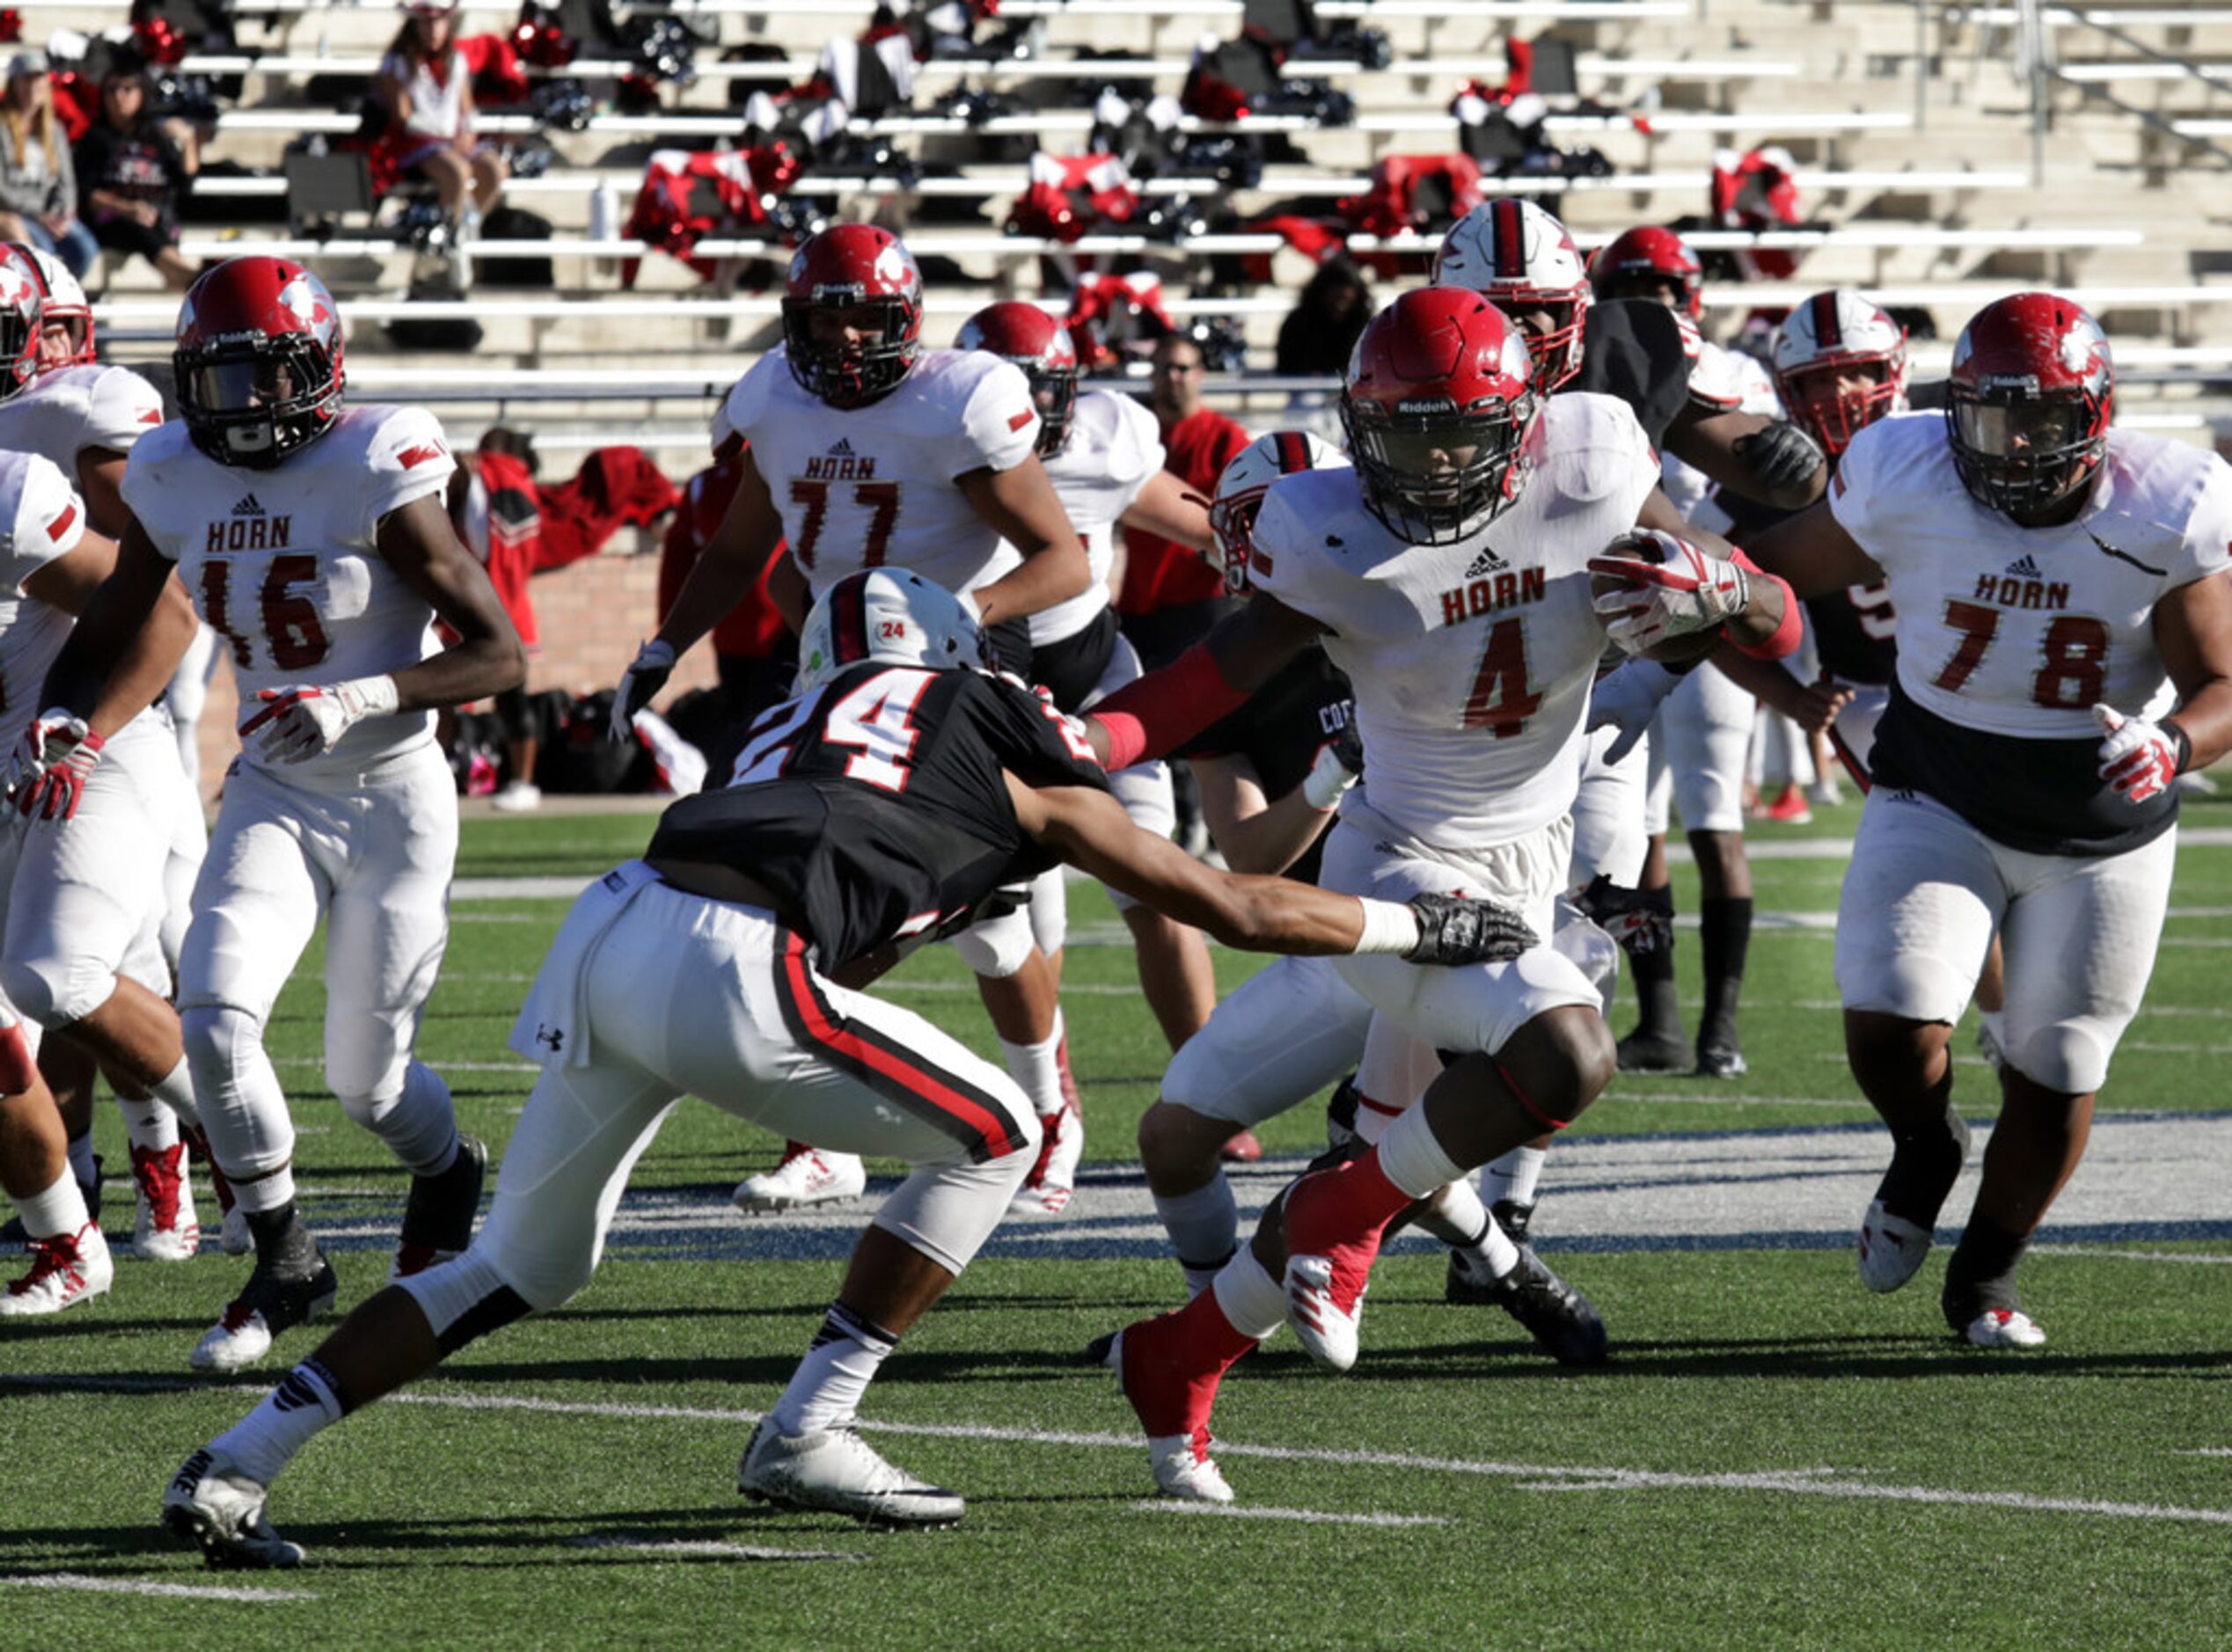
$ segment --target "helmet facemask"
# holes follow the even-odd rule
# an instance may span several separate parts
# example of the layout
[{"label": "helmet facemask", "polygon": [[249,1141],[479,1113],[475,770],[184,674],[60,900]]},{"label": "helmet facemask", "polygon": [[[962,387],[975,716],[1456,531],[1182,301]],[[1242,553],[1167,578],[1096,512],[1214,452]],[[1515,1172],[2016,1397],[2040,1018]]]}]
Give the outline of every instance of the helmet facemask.
[{"label": "helmet facemask", "polygon": [[2107,414],[2089,395],[2071,393],[2041,396],[2016,388],[1980,393],[1957,382],[1951,387],[1947,412],[1949,446],[1957,472],[1970,494],[1987,508],[2011,515],[2032,515],[2049,511],[2088,486],[2105,457]]},{"label": "helmet facemask", "polygon": [[220,464],[272,469],[326,432],[340,411],[340,386],[321,345],[308,334],[280,334],[182,347],[176,352],[177,393],[182,416],[196,446]]},{"label": "helmet facemask", "polygon": [[[1861,429],[1901,407],[1902,389],[1890,362],[1879,357],[1821,361],[1777,375],[1778,389],[1792,418],[1812,435],[1826,457],[1839,457]],[[1866,385],[1844,382],[1866,377]]]},{"label": "helmet facemask", "polygon": [[1445,403],[1389,408],[1384,403],[1343,396],[1342,422],[1367,506],[1397,537],[1412,545],[1453,545],[1485,527],[1518,499],[1525,475],[1524,449],[1540,404],[1531,391],[1509,402],[1493,402],[1468,413]]},{"label": "helmet facemask", "polygon": [[[794,379],[807,391],[832,407],[848,410],[866,406],[891,392],[904,380],[919,355],[920,306],[900,296],[831,295],[825,290],[810,296],[786,296],[781,307],[787,359]],[[859,337],[849,342],[840,335],[848,329]],[[831,318],[820,327],[815,325],[818,315]]]}]

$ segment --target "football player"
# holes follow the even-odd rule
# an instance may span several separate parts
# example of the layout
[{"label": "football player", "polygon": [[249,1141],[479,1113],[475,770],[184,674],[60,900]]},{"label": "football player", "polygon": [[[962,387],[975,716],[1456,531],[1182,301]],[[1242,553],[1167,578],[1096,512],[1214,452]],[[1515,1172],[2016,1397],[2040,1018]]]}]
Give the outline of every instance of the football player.
[{"label": "football player", "polygon": [[[1388,894],[1429,888],[1481,892],[1519,911],[1544,936],[1567,879],[1588,692],[1607,637],[1635,652],[1694,647],[1725,626],[1748,646],[1778,655],[1796,646],[1800,620],[1779,585],[1671,535],[1634,532],[1658,483],[1655,455],[1624,403],[1584,394],[1538,400],[1521,329],[1475,292],[1431,287],[1401,296],[1365,327],[1347,372],[1341,408],[1356,469],[1311,469],[1273,484],[1256,519],[1249,567],[1257,595],[1203,646],[1106,702],[1093,716],[1114,763],[1167,746],[1205,717],[1218,715],[1314,642],[1350,674],[1367,764],[1364,781],[1344,799],[1321,865],[1326,887]],[[1357,963],[1337,966],[1374,1012],[1357,1079],[1362,1156],[1291,1188],[1283,1210],[1186,1309],[1122,1332],[1110,1354],[1149,1437],[1158,1482],[1179,1496],[1230,1498],[1206,1449],[1208,1414],[1221,1372],[1284,1319],[1319,1363],[1343,1370],[1354,1362],[1361,1293],[1387,1224],[1471,1170],[1577,1115],[1608,1081],[1614,1060],[1597,985],[1579,964],[1540,944],[1511,962],[1409,982]],[[1517,1254],[1503,1239],[1491,1273],[1508,1272]]]},{"label": "football player", "polygon": [[[123,488],[132,516],[119,559],[51,672],[46,704],[82,715],[178,571],[205,620],[228,641],[239,688],[242,753],[229,778],[179,966],[179,1002],[195,1098],[217,1165],[232,1181],[257,1256],[245,1286],[193,1352],[195,1366],[230,1371],[260,1359],[274,1336],[331,1304],[336,1276],[296,1213],[289,1107],[262,1041],[271,1007],[322,918],[326,924],[326,1078],[348,1115],[381,1137],[413,1178],[394,1265],[407,1273],[464,1248],[482,1181],[482,1149],[457,1131],[447,1085],[413,1054],[418,1021],[443,953],[457,836],[456,786],[432,735],[433,709],[491,696],[522,680],[524,652],[484,573],[455,537],[443,497],[453,464],[437,421],[420,409],[343,405],[342,323],[325,285],[297,263],[244,256],[203,274],[183,299],[175,356],[182,420],[153,428],[133,450]],[[457,640],[442,646],[437,618]]]},{"label": "football player", "polygon": [[289,1566],[302,1557],[265,1516],[267,1488],[310,1436],[524,1313],[560,1305],[588,1282],[629,1172],[685,1093],[776,1131],[906,1160],[913,1169],[862,1233],[841,1290],[789,1385],[750,1436],[738,1469],[739,1489],[759,1500],[898,1526],[951,1525],[963,1501],[890,1465],[860,1436],[857,1409],[875,1371],[1000,1221],[1039,1144],[1033,1107],[1012,1078],[919,1016],[860,990],[918,946],[962,927],[999,888],[1065,860],[1237,946],[1324,954],[1369,951],[1441,964],[1511,956],[1522,941],[1517,918],[1482,902],[1361,900],[1212,871],[1126,819],[1079,728],[1019,682],[979,669],[986,645],[972,608],[911,572],[880,568],[842,576],[819,599],[803,630],[799,695],[754,726],[731,787],[684,799],[667,810],[646,852],[594,883],[570,912],[517,1020],[512,1041],[543,1069],[507,1151],[491,1217],[464,1256],[375,1296],[238,1426],[189,1458],[164,1495],[165,1523],[219,1564]]},{"label": "football player", "polygon": [[[81,288],[60,262],[33,246],[0,246],[0,450],[37,454],[52,461],[79,494],[89,525],[112,550],[128,515],[118,491],[128,453],[141,435],[161,421],[161,405],[152,386],[135,372],[95,362],[93,316]],[[135,723],[130,751],[112,750],[111,759],[133,764],[139,797],[99,830],[125,833],[102,852],[151,860],[161,874],[153,911],[162,953],[149,984],[166,997],[207,837],[200,800],[176,754],[193,743],[189,727],[166,764],[143,742],[144,728]],[[119,1088],[139,1197],[135,1230],[140,1254],[191,1254],[194,1216],[176,1115],[112,1060],[109,1077]],[[64,1109],[73,1158],[82,1173],[90,1170],[92,1085],[102,1034],[92,1028],[89,1036],[42,1042],[40,1059]],[[167,717],[159,712],[150,724],[173,738]],[[165,1042],[177,1043],[174,1016]]]},{"label": "football player", "polygon": [[1945,1275],[1941,1307],[1953,1334],[1983,1348],[2035,1348],[2045,1339],[2015,1289],[2020,1256],[2083,1152],[2096,1093],[2150,975],[2174,866],[2178,774],[2232,748],[2232,584],[2222,578],[2232,536],[2232,465],[2184,443],[2111,426],[2115,377],[2108,343],[2093,318],[2064,297],[2032,291],[1987,305],[1956,342],[1946,411],[1883,417],[1852,436],[1826,501],[1753,538],[1753,554],[1813,595],[1884,581],[1896,614],[1896,670],[1871,751],[1872,780],[1838,911],[1836,968],[1851,1070],[1892,1135],[1892,1159],[1859,1231],[1858,1265],[1870,1289],[1895,1291],[1914,1276],[1965,1158],[1969,1133],[1953,1107],[1949,1039],[1996,934],[2005,952],[2001,1103],[1974,1207]]},{"label": "football player", "polygon": [[[1036,453],[1041,421],[1023,373],[990,353],[922,347],[922,278],[904,245],[879,227],[852,223],[831,228],[801,245],[787,272],[782,346],[761,357],[734,387],[715,420],[716,450],[734,434],[748,440],[742,479],[723,523],[691,572],[658,633],[645,645],[622,680],[612,713],[614,736],[627,738],[633,714],[664,684],[676,660],[750,591],[779,543],[789,547],[770,577],[770,589],[794,626],[813,598],[848,571],[884,566],[911,568],[977,604],[1005,667],[1024,673],[1030,664],[1029,618],[1085,594],[1092,579],[1087,555]],[[980,979],[1010,1070],[1032,1096],[1054,1144],[1037,1177],[1043,1208],[1065,1206],[1082,1133],[1062,1087],[1054,969],[1023,924],[962,943]],[[761,1209],[845,1198],[860,1191],[858,1167],[794,1144],[766,1185],[738,1188],[739,1202]]]}]

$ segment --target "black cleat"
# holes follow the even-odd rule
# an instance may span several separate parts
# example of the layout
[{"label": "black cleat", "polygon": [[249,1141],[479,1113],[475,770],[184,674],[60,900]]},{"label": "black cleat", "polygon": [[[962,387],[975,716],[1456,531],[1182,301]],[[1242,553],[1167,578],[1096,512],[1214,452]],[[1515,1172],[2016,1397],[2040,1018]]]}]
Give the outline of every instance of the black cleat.
[{"label": "black cleat", "polygon": [[1521,1247],[1517,1266],[1499,1280],[1479,1280],[1459,1253],[1451,1253],[1445,1293],[1447,1300],[1497,1306],[1517,1321],[1562,1366],[1585,1366],[1604,1363],[1608,1356],[1608,1334],[1593,1305],[1548,1268],[1532,1248]]},{"label": "black cleat", "polygon": [[469,1246],[486,1174],[486,1147],[475,1137],[460,1133],[457,1155],[450,1167],[432,1176],[413,1176],[390,1276],[391,1283],[452,1259]]},{"label": "black cleat", "polygon": [[1490,1208],[1490,1214],[1497,1224],[1517,1246],[1525,1249],[1528,1245],[1532,1217],[1537,1206],[1532,1202],[1523,1203],[1509,1199],[1497,1201]]},{"label": "black cleat", "polygon": [[1618,1070],[1625,1073],[1679,1074],[1691,1071],[1691,1053],[1680,1034],[1653,1033],[1640,1027],[1618,1042],[1616,1049]]},{"label": "black cleat", "polygon": [[1749,1071],[1746,1060],[1733,1038],[1698,1046],[1694,1076],[1709,1078],[1732,1078],[1743,1076]]}]

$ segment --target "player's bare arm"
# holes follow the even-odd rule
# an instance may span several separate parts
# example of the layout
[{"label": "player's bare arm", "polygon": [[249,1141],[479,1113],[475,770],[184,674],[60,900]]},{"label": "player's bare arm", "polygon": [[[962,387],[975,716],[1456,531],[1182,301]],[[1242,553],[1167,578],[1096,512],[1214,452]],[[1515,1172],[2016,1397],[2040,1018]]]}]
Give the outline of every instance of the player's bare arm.
[{"label": "player's bare arm", "polygon": [[483,567],[458,539],[440,495],[426,494],[389,514],[378,525],[377,550],[397,575],[428,604],[460,640],[425,661],[392,673],[399,713],[454,706],[501,692],[523,683],[526,669],[525,651]]},{"label": "player's bare arm", "polygon": [[1226,865],[1238,873],[1269,876],[1283,873],[1302,856],[1325,829],[1328,814],[1312,803],[1304,786],[1297,786],[1276,800],[1267,798],[1254,764],[1242,754],[1212,757],[1195,757],[1189,759],[1199,784],[1203,817]]},{"label": "player's bare arm", "polygon": [[752,454],[748,450],[742,455],[739,485],[719,527],[690,571],[656,638],[677,657],[695,644],[754,588],[768,560],[783,537],[783,524]]},{"label": "player's bare arm", "polygon": [[164,691],[194,633],[195,621],[190,601],[175,577],[174,565],[158,553],[135,522],[128,523],[121,546],[89,531],[79,549],[42,569],[26,583],[26,593],[77,615],[79,620],[49,670],[40,703],[79,716],[105,740]]},{"label": "player's bare arm", "polygon": [[1708,657],[1710,669],[1717,669],[1770,709],[1791,719],[1809,734],[1824,733],[1834,721],[1837,715],[1855,697],[1850,688],[1824,681],[1809,684],[1802,682],[1780,663],[1754,658],[1732,647],[1723,644]]},{"label": "player's bare arm", "polygon": [[955,478],[955,484],[978,515],[1022,554],[1022,567],[970,593],[986,625],[1036,613],[1084,592],[1092,581],[1087,552],[1038,458],[1034,455],[1006,471],[980,468]]},{"label": "player's bare arm", "polygon": [[2232,577],[2211,576],[2187,583],[2157,601],[2152,619],[2156,645],[2181,699],[2177,711],[2162,720],[2182,733],[2192,747],[2184,766],[2188,769],[2204,768],[2232,750]]},{"label": "player's bare arm", "polygon": [[121,498],[121,483],[128,455],[110,448],[87,447],[78,451],[75,464],[78,491],[86,506],[88,523],[94,530],[113,540],[121,538],[130,515]]},{"label": "player's bare arm", "polygon": [[789,629],[794,633],[802,630],[807,614],[812,604],[811,588],[805,574],[793,557],[785,554],[777,562],[769,577],[768,588],[770,597]]},{"label": "player's bare arm", "polygon": [[1760,568],[1781,578],[1800,599],[1820,596],[1855,584],[1874,584],[1884,577],[1882,568],[1851,538],[1825,501],[1756,535],[1745,545],[1745,554]]},{"label": "player's bare arm", "polygon": [[1711,412],[1693,402],[1667,426],[1663,437],[1665,450],[1720,483],[1749,498],[1784,509],[1800,509],[1823,496],[1830,474],[1817,448],[1797,428],[1765,415],[1740,411]]},{"label": "player's bare arm", "polygon": [[1177,475],[1166,470],[1152,475],[1120,520],[1123,526],[1183,545],[1204,555],[1215,550],[1215,541],[1210,527],[1207,501],[1191,489]]},{"label": "player's bare arm", "polygon": [[1097,755],[1113,770],[1167,751],[1210,724],[1262,687],[1284,665],[1324,633],[1326,626],[1260,591],[1244,607],[1218,624],[1208,638],[1167,667],[1143,676],[1109,698],[1083,720]]}]

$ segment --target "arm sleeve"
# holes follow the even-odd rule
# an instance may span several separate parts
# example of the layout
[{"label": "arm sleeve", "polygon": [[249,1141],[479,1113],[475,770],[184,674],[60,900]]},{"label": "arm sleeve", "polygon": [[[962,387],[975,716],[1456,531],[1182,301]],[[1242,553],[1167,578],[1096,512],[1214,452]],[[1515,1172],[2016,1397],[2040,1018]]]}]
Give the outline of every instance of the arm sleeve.
[{"label": "arm sleeve", "polygon": [[24,582],[43,567],[75,550],[82,539],[85,526],[84,507],[59,467],[43,457],[27,456],[10,534],[4,568],[0,570],[8,588],[20,594]]},{"label": "arm sleeve", "polygon": [[124,503],[144,529],[153,547],[165,559],[177,562],[181,551],[181,526],[172,521],[172,508],[179,501],[179,490],[170,485],[150,443],[136,444],[126,468],[120,490]]},{"label": "arm sleeve", "polygon": [[717,456],[734,440],[750,441],[766,409],[768,375],[771,371],[788,371],[779,351],[771,351],[758,361],[733,387],[714,415],[711,430],[712,450]]},{"label": "arm sleeve", "polygon": [[2162,586],[2165,592],[2208,576],[2224,573],[2232,562],[2232,467],[2220,456],[2206,455],[2207,475],[2199,497],[2188,520],[2184,546]]},{"label": "arm sleeve", "polygon": [[375,542],[380,523],[392,513],[421,497],[444,489],[456,467],[439,423],[430,413],[420,408],[394,408],[372,438],[364,464],[364,514],[359,527],[363,545]]},{"label": "arm sleeve", "polygon": [[1840,461],[1827,496],[1832,515],[1858,545],[1888,571],[1884,535],[1877,523],[1879,481],[1885,466],[1885,450],[1892,444],[1899,420],[1888,418],[1869,425],[1856,434]]},{"label": "arm sleeve", "polygon": [[90,394],[85,428],[85,445],[128,453],[145,431],[163,422],[161,401],[153,386],[137,374],[118,367],[104,371],[95,382]]},{"label": "arm sleeve", "polygon": [[1131,397],[1117,395],[1116,435],[1109,453],[1108,482],[1119,496],[1116,515],[1130,508],[1151,478],[1165,466],[1166,453],[1154,415]]},{"label": "arm sleeve", "polygon": [[955,433],[948,462],[948,475],[956,478],[979,469],[1006,471],[1021,464],[1034,451],[1041,422],[1022,370],[1004,361],[994,361],[970,392],[962,413],[961,428]]},{"label": "arm sleeve", "polygon": [[1308,530],[1278,482],[1274,482],[1261,505],[1251,541],[1248,571],[1252,588],[1272,596],[1285,605],[1325,625],[1332,624],[1328,618],[1318,611],[1317,595],[1307,574],[1312,566]]}]

